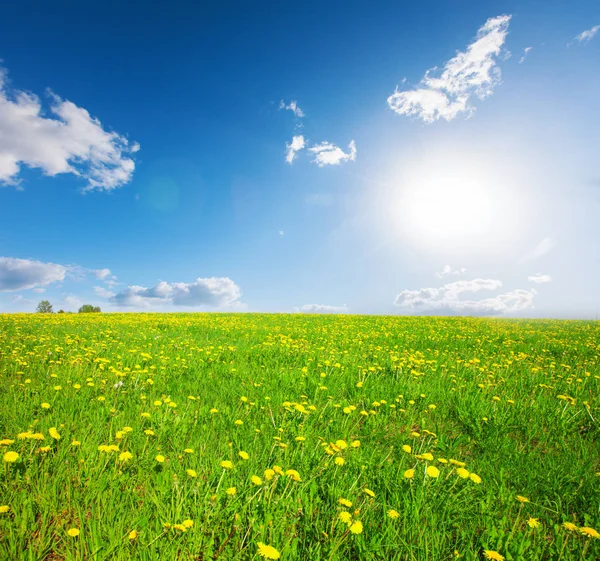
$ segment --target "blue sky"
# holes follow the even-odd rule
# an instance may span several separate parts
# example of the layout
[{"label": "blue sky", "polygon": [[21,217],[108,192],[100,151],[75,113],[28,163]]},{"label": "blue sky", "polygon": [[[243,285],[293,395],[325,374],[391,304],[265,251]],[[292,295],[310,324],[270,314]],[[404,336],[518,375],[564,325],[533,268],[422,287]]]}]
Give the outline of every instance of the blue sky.
[{"label": "blue sky", "polygon": [[595,2],[432,2],[426,6],[395,2],[305,2],[300,5],[228,3],[205,7],[192,2],[25,2],[4,2],[0,15],[0,311],[33,311],[39,299],[50,299],[55,309],[76,310],[83,303],[99,304],[104,311],[176,311],[215,310],[408,314],[450,314],[594,318],[600,311],[597,279],[600,274],[600,104],[600,6]]}]

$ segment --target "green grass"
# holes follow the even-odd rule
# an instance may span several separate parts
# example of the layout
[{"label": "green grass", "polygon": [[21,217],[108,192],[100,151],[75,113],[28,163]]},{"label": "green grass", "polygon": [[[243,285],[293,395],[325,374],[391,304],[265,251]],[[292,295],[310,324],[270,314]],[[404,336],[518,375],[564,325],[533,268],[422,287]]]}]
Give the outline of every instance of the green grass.
[{"label": "green grass", "polygon": [[[157,314],[0,315],[0,440],[0,454],[18,452],[17,462],[1,462],[0,503],[10,509],[0,515],[0,560],[121,559],[259,560],[259,542],[275,547],[283,560],[479,560],[495,551],[508,560],[600,559],[600,540],[581,531],[581,527],[600,529],[600,323],[592,322],[530,321],[442,318],[221,314]],[[358,534],[339,518],[343,510],[363,526]],[[461,479],[451,459],[464,463],[472,478]],[[283,469],[269,480],[264,473],[276,465]],[[118,445],[118,451],[98,451],[101,445]],[[439,478],[426,474],[431,465],[439,469]],[[225,459],[235,464],[233,470],[220,467]],[[131,452],[132,460],[119,460],[121,452]],[[284,472],[296,469],[300,482]],[[31,439],[31,433],[43,433],[44,440]],[[76,538],[67,533],[72,527],[81,531]],[[263,480],[257,486],[250,481],[255,474]],[[339,498],[352,502],[351,508],[339,504]],[[58,430],[58,441],[48,430]]]}]

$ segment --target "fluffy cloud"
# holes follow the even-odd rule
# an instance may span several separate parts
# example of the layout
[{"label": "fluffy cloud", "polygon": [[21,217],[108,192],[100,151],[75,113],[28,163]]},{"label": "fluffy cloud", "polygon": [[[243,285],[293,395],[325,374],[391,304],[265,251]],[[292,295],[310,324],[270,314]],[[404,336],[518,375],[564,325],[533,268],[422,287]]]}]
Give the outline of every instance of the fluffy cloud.
[{"label": "fluffy cloud", "polygon": [[357,152],[355,142],[353,139],[349,144],[349,152],[345,153],[343,150],[333,143],[325,142],[315,145],[308,150],[315,155],[315,159],[312,161],[320,167],[323,167],[327,165],[338,165],[346,161],[355,161]]},{"label": "fluffy cloud", "polygon": [[452,269],[450,265],[446,265],[441,272],[436,272],[435,275],[437,278],[442,279],[449,276],[458,276],[462,275],[466,273],[466,268],[456,269],[457,270]]},{"label": "fluffy cloud", "polygon": [[115,293],[112,292],[103,287],[99,286],[95,286],[93,287],[94,293],[103,298],[107,298],[107,299],[111,298],[115,296]]},{"label": "fluffy cloud", "polygon": [[552,238],[546,237],[539,243],[537,245],[533,250],[526,254],[521,258],[520,262],[524,262],[536,260],[540,258],[550,252],[554,247],[556,243]]},{"label": "fluffy cloud", "polygon": [[242,294],[240,288],[230,278],[198,278],[192,283],[168,283],[163,281],[150,288],[139,286],[130,286],[125,290],[110,297],[110,303],[120,306],[143,307],[147,308],[156,305],[193,306],[222,307],[238,304]]},{"label": "fluffy cloud", "polygon": [[338,314],[347,313],[350,309],[346,306],[337,306],[325,305],[309,304],[305,304],[298,310],[303,313],[307,313],[328,314],[326,313]]},{"label": "fluffy cloud", "polygon": [[291,164],[294,160],[298,152],[305,148],[305,140],[303,135],[298,135],[294,136],[291,143],[286,143],[286,159],[287,163]]},{"label": "fluffy cloud", "polygon": [[301,118],[303,118],[305,115],[301,108],[297,105],[297,101],[293,100],[288,104],[286,105],[284,101],[282,99],[280,102],[279,108],[292,111],[296,117]]},{"label": "fluffy cloud", "polygon": [[538,274],[530,276],[527,277],[529,282],[539,284],[552,282],[552,277],[549,275],[543,274],[539,274],[538,272]]},{"label": "fluffy cloud", "polygon": [[460,52],[446,63],[439,77],[432,77],[433,69],[426,72],[418,87],[408,91],[395,91],[387,100],[389,107],[400,115],[416,115],[426,122],[430,123],[442,118],[450,121],[463,112],[471,113],[473,109],[468,100],[474,95],[482,99],[491,95],[501,79],[501,71],[495,62],[505,42],[511,15],[503,15],[489,19],[477,32],[476,40],[468,46],[465,52]]},{"label": "fluffy cloud", "polygon": [[111,276],[111,272],[109,268],[105,268],[103,269],[91,270],[91,272],[97,279],[102,280],[106,279]]},{"label": "fluffy cloud", "polygon": [[68,271],[67,267],[58,264],[50,263],[44,263],[39,261],[6,257],[0,257],[0,291],[14,291],[44,286],[54,282],[63,281]]},{"label": "fluffy cloud", "polygon": [[71,173],[87,181],[86,190],[112,190],[130,182],[135,166],[131,155],[139,150],[139,145],[114,132],[106,131],[98,119],[92,116],[84,109],[51,93],[49,111],[52,117],[45,117],[40,100],[36,95],[22,91],[9,91],[4,70],[0,67],[0,184],[18,184],[20,169],[23,165],[42,170],[46,175],[53,176],[63,173]]},{"label": "fluffy cloud", "polygon": [[493,291],[502,287],[502,282],[498,280],[477,278],[469,281],[463,280],[447,284],[439,288],[425,288],[417,290],[405,290],[397,295],[394,304],[399,307],[424,311],[445,310],[476,315],[492,315],[513,313],[532,308],[536,291],[519,289],[481,300],[464,300],[460,297],[466,293],[475,293],[485,290]]},{"label": "fluffy cloud", "polygon": [[534,47],[526,47],[524,50],[523,54],[520,59],[518,64],[522,64],[525,60],[528,54],[533,48]]},{"label": "fluffy cloud", "polygon": [[600,29],[600,24],[582,32],[574,38],[580,44],[589,42],[590,40],[594,38]]}]

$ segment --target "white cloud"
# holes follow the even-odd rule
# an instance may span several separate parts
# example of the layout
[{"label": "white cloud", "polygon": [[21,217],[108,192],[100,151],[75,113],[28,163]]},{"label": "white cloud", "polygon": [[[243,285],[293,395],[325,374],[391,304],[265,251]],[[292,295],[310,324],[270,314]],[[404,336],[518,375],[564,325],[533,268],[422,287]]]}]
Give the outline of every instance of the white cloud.
[{"label": "white cloud", "polygon": [[96,294],[101,297],[106,298],[111,298],[115,296],[115,293],[106,289],[106,288],[99,286],[94,286],[93,289]]},{"label": "white cloud", "polygon": [[68,294],[64,296],[64,300],[63,298],[64,303],[73,308],[78,309],[83,303],[81,299],[76,296]]},{"label": "white cloud", "polygon": [[286,105],[284,101],[282,99],[280,102],[279,108],[292,111],[296,117],[301,118],[303,118],[305,115],[301,108],[297,105],[297,101],[293,100],[288,104]]},{"label": "white cloud", "polygon": [[90,271],[97,279],[102,280],[106,279],[111,276],[111,272],[109,268],[106,268],[102,269],[92,270]]},{"label": "white cloud", "polygon": [[68,271],[68,267],[52,263],[44,263],[39,261],[6,257],[0,257],[0,291],[14,291],[39,287],[55,282],[63,281]]},{"label": "white cloud", "polygon": [[526,254],[521,258],[520,262],[525,262],[535,260],[540,258],[550,252],[554,247],[556,243],[552,238],[546,237],[530,252]]},{"label": "white cloud", "polygon": [[304,304],[299,310],[300,312],[305,313],[328,314],[326,313],[339,314],[348,313],[349,309],[346,305],[340,306],[323,305],[313,304]]},{"label": "white cloud", "polygon": [[400,115],[416,115],[426,122],[430,123],[442,118],[450,121],[463,112],[471,113],[474,109],[468,102],[473,94],[482,99],[490,96],[501,80],[501,71],[495,62],[505,42],[511,15],[503,15],[489,19],[477,32],[476,40],[468,46],[465,52],[460,52],[446,63],[439,77],[433,77],[431,73],[436,69],[428,70],[417,88],[405,91],[396,90],[387,100],[389,107]]},{"label": "white cloud", "polygon": [[279,236],[284,236],[284,231],[282,230],[279,231]]},{"label": "white cloud", "polygon": [[502,282],[495,279],[484,279],[478,278],[470,281],[462,280],[447,284],[439,288],[424,288],[417,290],[405,290],[397,295],[394,304],[399,307],[425,311],[442,310],[479,315],[492,315],[513,313],[532,308],[536,291],[519,289],[481,300],[462,300],[461,296],[466,293],[475,293],[485,290],[493,291],[502,287]]},{"label": "white cloud", "polygon": [[532,275],[527,277],[529,282],[532,282],[538,284],[547,283],[552,282],[553,278],[549,275],[543,274],[537,273],[539,274]]},{"label": "white cloud", "polygon": [[523,54],[520,59],[518,64],[522,64],[525,60],[528,54],[533,48],[534,47],[526,47],[524,50]]},{"label": "white cloud", "polygon": [[39,293],[41,293],[39,294],[47,292],[45,288],[35,288],[34,287],[33,292]]},{"label": "white cloud", "polygon": [[213,278],[198,278],[192,283],[168,283],[163,281],[150,288],[139,286],[130,286],[125,290],[116,294],[109,299],[111,303],[119,306],[148,307],[155,305],[193,306],[221,307],[237,305],[242,294],[240,288],[230,278]]},{"label": "white cloud", "polygon": [[442,279],[449,276],[458,276],[462,275],[466,273],[466,268],[456,269],[457,270],[452,269],[450,265],[446,265],[441,272],[436,272],[435,275],[437,278]]},{"label": "white cloud", "polygon": [[316,163],[319,167],[323,167],[327,165],[338,165],[346,161],[355,161],[357,152],[355,141],[353,139],[349,144],[349,152],[347,153],[343,152],[343,150],[333,143],[323,142],[308,149],[316,156],[312,163]]},{"label": "white cloud", "polygon": [[305,146],[305,140],[303,135],[293,136],[292,143],[286,143],[286,159],[287,163],[291,164],[296,157],[297,152],[301,151]]},{"label": "white cloud", "polygon": [[581,44],[587,43],[594,38],[600,29],[600,24],[582,32],[573,39]]},{"label": "white cloud", "polygon": [[98,119],[92,116],[84,109],[51,93],[49,112],[53,117],[46,117],[39,98],[34,94],[16,90],[11,90],[7,87],[5,71],[0,67],[0,184],[18,184],[21,165],[41,169],[46,175],[53,176],[63,173],[71,173],[87,181],[86,190],[113,190],[131,181],[135,165],[130,155],[139,150],[139,145],[114,132],[106,131]]}]

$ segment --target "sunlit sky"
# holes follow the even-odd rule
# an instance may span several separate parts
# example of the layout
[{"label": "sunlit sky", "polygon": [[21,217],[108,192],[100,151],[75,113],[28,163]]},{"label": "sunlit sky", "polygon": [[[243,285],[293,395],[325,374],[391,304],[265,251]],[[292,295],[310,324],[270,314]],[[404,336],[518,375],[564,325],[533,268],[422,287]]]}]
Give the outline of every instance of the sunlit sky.
[{"label": "sunlit sky", "polygon": [[224,311],[383,314],[454,314],[527,317],[596,318],[600,312],[600,71],[600,4],[594,1],[448,2],[419,3],[387,2],[220,3],[164,2],[3,2],[0,16],[0,312],[32,311],[45,298],[58,310],[76,311],[84,303],[99,305],[103,311]]}]

